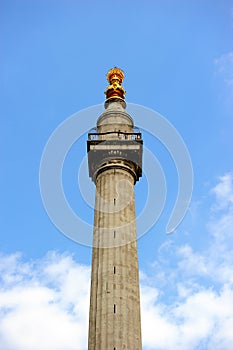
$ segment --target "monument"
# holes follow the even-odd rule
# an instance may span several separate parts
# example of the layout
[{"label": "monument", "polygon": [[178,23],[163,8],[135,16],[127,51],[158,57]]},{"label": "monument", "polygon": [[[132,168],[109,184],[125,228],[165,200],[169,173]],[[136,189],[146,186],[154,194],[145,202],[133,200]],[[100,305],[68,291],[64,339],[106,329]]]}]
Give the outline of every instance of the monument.
[{"label": "monument", "polygon": [[99,116],[96,127],[89,132],[87,144],[88,156],[89,174],[96,186],[96,192],[94,222],[92,260],[91,290],[90,301],[88,350],[142,350],[141,335],[140,301],[137,243],[134,186],[142,174],[142,149],[143,143],[140,131],[134,127],[133,118],[126,112],[125,91],[122,85],[124,74],[122,70],[116,67],[106,73],[109,84],[106,90],[105,111]]}]

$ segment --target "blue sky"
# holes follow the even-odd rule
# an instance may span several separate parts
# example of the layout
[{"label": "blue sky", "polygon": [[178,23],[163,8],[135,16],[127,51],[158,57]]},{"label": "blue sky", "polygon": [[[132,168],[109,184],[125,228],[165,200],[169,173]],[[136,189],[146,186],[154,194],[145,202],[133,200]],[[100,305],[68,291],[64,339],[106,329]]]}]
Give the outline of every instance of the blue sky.
[{"label": "blue sky", "polygon": [[[160,142],[146,132],[143,134],[145,147],[152,150],[160,163],[167,181],[167,196],[164,210],[156,224],[138,242],[141,283],[143,350],[190,350],[231,350],[233,341],[230,330],[233,324],[233,283],[231,251],[233,247],[232,235],[233,187],[232,144],[233,74],[233,1],[117,1],[9,1],[1,2],[0,20],[1,34],[1,67],[2,125],[1,148],[2,169],[1,182],[1,249],[0,266],[2,273],[0,296],[1,317],[0,326],[0,347],[4,349],[70,350],[74,349],[85,350],[87,345],[85,329],[87,329],[89,281],[91,248],[80,245],[68,239],[52,224],[42,204],[39,186],[39,166],[44,147],[53,131],[70,116],[83,109],[103,102],[106,85],[105,73],[113,66],[120,66],[125,72],[126,101],[153,109],[165,117],[181,135],[189,151],[192,160],[194,175],[193,197],[187,215],[173,235],[166,235],[165,228],[177,195],[177,171],[169,153]],[[86,147],[84,134],[71,149],[64,164],[64,189],[68,200],[75,212],[91,222],[93,214],[81,197],[78,187],[77,174],[81,161],[85,157]],[[135,188],[138,213],[146,202],[146,173]],[[29,339],[20,328],[31,330]],[[37,329],[42,329],[43,338]],[[57,339],[57,326],[60,330]]]}]

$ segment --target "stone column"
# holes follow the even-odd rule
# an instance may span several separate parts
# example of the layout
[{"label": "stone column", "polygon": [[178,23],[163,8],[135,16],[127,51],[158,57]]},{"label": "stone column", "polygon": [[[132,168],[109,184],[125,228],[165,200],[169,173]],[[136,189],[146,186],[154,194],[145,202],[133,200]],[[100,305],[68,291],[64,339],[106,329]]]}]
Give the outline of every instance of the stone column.
[{"label": "stone column", "polygon": [[[127,171],[119,169],[111,169],[103,172],[97,177],[96,184],[96,199],[94,233],[94,243],[92,261],[92,272],[90,314],[89,325],[89,350],[120,349],[141,350],[140,298],[139,293],[138,263],[136,237],[134,191],[133,192],[134,178]],[[117,186],[121,182],[121,190],[124,195],[117,193]]]}]

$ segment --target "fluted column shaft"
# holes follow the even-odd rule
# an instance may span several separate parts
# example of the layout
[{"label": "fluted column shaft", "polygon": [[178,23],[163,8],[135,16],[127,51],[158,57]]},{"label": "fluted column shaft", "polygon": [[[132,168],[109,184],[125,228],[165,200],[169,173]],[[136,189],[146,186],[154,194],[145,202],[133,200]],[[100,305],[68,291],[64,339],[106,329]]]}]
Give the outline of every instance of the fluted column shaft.
[{"label": "fluted column shaft", "polygon": [[134,178],[127,170],[118,168],[112,168],[102,172],[97,176],[96,183],[96,194],[92,264],[91,301],[90,306],[88,350],[141,350],[140,298],[139,293],[138,261],[137,250],[135,216],[134,185]]}]

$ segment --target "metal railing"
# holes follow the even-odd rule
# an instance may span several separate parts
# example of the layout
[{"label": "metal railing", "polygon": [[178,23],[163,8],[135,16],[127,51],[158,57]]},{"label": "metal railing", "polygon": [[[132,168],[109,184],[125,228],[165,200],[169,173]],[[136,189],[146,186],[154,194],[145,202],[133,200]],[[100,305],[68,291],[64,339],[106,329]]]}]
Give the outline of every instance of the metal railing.
[{"label": "metal railing", "polygon": [[95,141],[100,140],[104,140],[103,136],[113,136],[114,139],[125,140],[141,140],[141,133],[139,132],[132,132],[132,133],[117,131],[113,131],[115,132],[108,132],[102,133],[92,132],[88,133],[88,140]]}]

